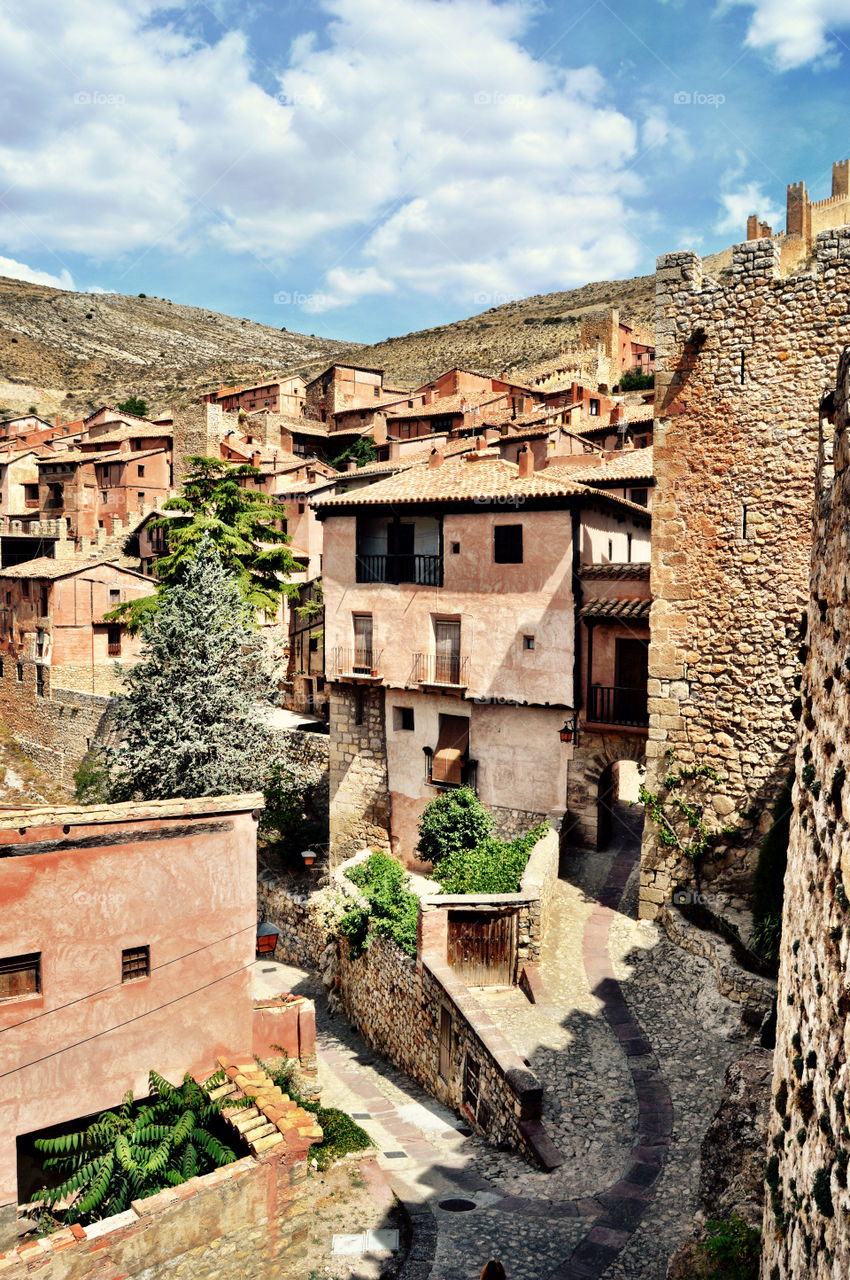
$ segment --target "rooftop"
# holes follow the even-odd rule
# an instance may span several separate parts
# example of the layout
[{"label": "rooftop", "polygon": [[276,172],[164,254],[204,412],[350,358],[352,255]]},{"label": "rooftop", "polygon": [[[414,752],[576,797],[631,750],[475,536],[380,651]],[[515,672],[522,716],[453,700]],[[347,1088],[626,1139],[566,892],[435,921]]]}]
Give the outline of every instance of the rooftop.
[{"label": "rooftop", "polygon": [[645,562],[626,563],[610,562],[604,564],[582,565],[579,569],[579,573],[582,579],[606,579],[611,580],[634,579],[650,579],[650,564]]},{"label": "rooftop", "polygon": [[[129,821],[147,821],[172,817],[184,818],[217,813],[240,812],[263,808],[264,798],[261,792],[189,799],[183,798],[85,806],[77,805],[35,806],[3,810],[0,814],[0,830],[17,832],[22,827],[37,827],[86,826],[107,823],[125,823]],[[23,844],[26,834],[12,843]],[[8,844],[3,852],[9,854]]]},{"label": "rooftop", "polygon": [[416,405],[412,408],[406,406],[386,416],[391,420],[402,418],[414,418],[462,413],[502,401],[506,398],[507,392],[490,392],[476,394],[460,393],[452,396],[440,397],[425,405]]},{"label": "rooftop", "polygon": [[153,580],[133,569],[127,568],[119,564],[120,551],[113,547],[108,552],[85,559],[77,556],[59,559],[43,556],[12,566],[0,569],[0,579],[45,579],[52,580],[76,574],[101,565],[112,564],[116,569],[153,584]]},{"label": "rooftop", "polygon": [[648,622],[651,605],[651,601],[645,598],[639,599],[616,599],[590,598],[584,602],[580,610],[580,617],[587,618],[621,620],[639,620]]},{"label": "rooftop", "polygon": [[619,451],[612,457],[597,457],[595,464],[589,457],[583,465],[555,464],[546,467],[543,474],[557,478],[570,477],[579,482],[593,485],[614,483],[637,480],[652,481],[654,476],[653,455],[652,447],[638,449],[628,449]]}]

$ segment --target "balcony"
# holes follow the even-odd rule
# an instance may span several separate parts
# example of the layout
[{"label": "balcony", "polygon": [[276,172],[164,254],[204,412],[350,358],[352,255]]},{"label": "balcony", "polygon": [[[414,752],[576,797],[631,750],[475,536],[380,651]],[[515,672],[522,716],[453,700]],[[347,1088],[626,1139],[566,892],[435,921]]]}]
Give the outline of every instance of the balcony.
[{"label": "balcony", "polygon": [[464,688],[468,685],[469,657],[458,654],[438,655],[415,653],[413,657],[413,669],[411,681],[417,684]]},{"label": "balcony", "polygon": [[420,585],[441,587],[443,583],[443,557],[438,554],[408,554],[358,554],[356,558],[356,582],[361,583],[410,583]]},{"label": "balcony", "polygon": [[379,667],[383,650],[375,650],[371,648],[345,648],[335,647],[328,656],[326,675],[331,679],[380,680]]},{"label": "balcony", "polygon": [[586,720],[594,723],[640,727],[646,727],[648,723],[647,692],[645,688],[634,688],[611,686],[592,685],[588,691],[587,710]]}]

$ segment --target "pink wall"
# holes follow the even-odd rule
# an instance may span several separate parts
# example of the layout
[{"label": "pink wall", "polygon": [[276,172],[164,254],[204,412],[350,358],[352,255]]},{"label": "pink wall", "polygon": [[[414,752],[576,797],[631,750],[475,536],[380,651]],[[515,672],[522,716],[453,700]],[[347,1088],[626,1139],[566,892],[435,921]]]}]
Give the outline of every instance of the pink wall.
[{"label": "pink wall", "polygon": [[[119,1102],[126,1089],[145,1097],[150,1067],[175,1080],[185,1072],[209,1072],[218,1053],[251,1054],[253,1021],[249,974],[255,951],[256,905],[256,823],[252,813],[263,803],[261,794],[202,799],[8,812],[0,817],[0,904],[3,922],[1,957],[41,953],[41,994],[0,1001],[0,1073],[6,1073],[0,1103],[0,1208],[17,1199],[15,1136],[85,1116]],[[121,949],[150,946],[151,977],[121,983]]]}]

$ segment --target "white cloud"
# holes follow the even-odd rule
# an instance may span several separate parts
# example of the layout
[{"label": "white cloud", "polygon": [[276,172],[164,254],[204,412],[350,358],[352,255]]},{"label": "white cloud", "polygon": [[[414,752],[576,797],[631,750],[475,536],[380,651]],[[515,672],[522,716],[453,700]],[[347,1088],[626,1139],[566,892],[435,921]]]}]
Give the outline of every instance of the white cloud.
[{"label": "white cloud", "polygon": [[746,226],[748,215],[755,213],[759,215],[760,220],[768,223],[777,232],[784,230],[784,211],[773,205],[758,182],[750,181],[720,194],[722,213],[715,224],[714,230],[719,233],[734,233],[735,244],[746,239]]},{"label": "white cloud", "polygon": [[812,62],[835,64],[839,58],[834,29],[847,29],[850,25],[850,0],[732,0],[738,4],[746,4],[754,10],[745,42],[755,49],[771,51],[780,69],[787,70]]},{"label": "white cloud", "polygon": [[72,291],[74,290],[74,284],[71,274],[67,269],[63,269],[59,276],[30,267],[25,264],[8,257],[0,256],[0,276]]},{"label": "white cloud", "polygon": [[129,265],[154,248],[186,254],[251,253],[269,267],[269,292],[292,289],[293,264],[308,258],[322,266],[313,287],[331,305],[348,305],[367,295],[406,288],[467,298],[482,291],[525,294],[633,271],[641,255],[628,204],[641,187],[630,165],[638,155],[635,124],[609,105],[605,82],[592,66],[566,71],[533,59],[520,43],[532,10],[520,0],[325,0],[326,29],[294,41],[275,97],[256,84],[247,42],[234,30],[211,46],[159,24],[161,0],[8,0],[0,16],[0,75],[12,105],[0,123],[0,241],[18,253],[45,244],[99,261],[121,258]]}]

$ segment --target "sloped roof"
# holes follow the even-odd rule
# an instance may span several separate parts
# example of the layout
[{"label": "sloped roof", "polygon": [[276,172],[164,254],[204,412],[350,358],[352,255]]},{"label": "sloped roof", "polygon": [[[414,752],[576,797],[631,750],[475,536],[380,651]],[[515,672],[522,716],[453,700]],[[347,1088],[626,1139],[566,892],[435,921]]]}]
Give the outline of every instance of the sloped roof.
[{"label": "sloped roof", "polygon": [[650,579],[650,564],[646,562],[634,562],[630,563],[608,562],[610,563],[583,565],[579,567],[579,574],[582,579],[600,579],[613,580],[636,579]]},{"label": "sloped roof", "polygon": [[[93,436],[89,435],[80,442],[81,446],[120,443],[131,438],[156,437],[167,437],[173,435],[173,430],[166,425],[158,424],[153,425],[146,421],[139,419],[141,425],[125,424],[117,429]],[[89,452],[97,452],[94,448]]]},{"label": "sloped roof", "polygon": [[136,577],[153,585],[152,580],[136,570],[124,567],[118,563],[120,553],[116,548],[107,553],[83,560],[77,557],[70,557],[66,559],[55,559],[48,557],[39,557],[21,564],[0,569],[0,578],[25,579],[57,579],[107,564],[112,564],[116,570]]},{"label": "sloped roof", "polygon": [[569,476],[580,482],[593,485],[624,482],[638,480],[651,481],[654,477],[653,454],[652,447],[640,449],[629,449],[620,451],[612,458],[599,459],[597,465],[572,466],[555,464],[547,467],[543,473],[558,478]]},{"label": "sloped roof", "polygon": [[398,418],[438,416],[462,413],[477,407],[481,408],[504,400],[508,393],[503,391],[499,392],[490,392],[483,393],[460,393],[450,396],[440,397],[427,404],[403,408],[386,416],[391,420]]},{"label": "sloped roof", "polygon": [[600,499],[639,513],[648,519],[646,509],[570,480],[547,479],[542,471],[526,477],[520,476],[518,465],[503,460],[495,453],[489,451],[473,457],[448,461],[437,467],[410,467],[388,478],[367,486],[314,504],[319,514],[330,508],[357,505],[399,504],[439,501],[497,501],[509,498],[552,498],[578,496]]},{"label": "sloped roof", "polygon": [[114,463],[118,462],[130,464],[140,459],[147,458],[159,454],[165,454],[169,452],[165,446],[157,448],[139,451],[106,453],[102,454],[94,453],[83,455],[84,460],[98,465],[106,463]]},{"label": "sloped roof", "polygon": [[614,599],[592,598],[585,601],[580,610],[580,617],[585,618],[640,621],[649,619],[651,601],[645,598],[639,599]]}]

